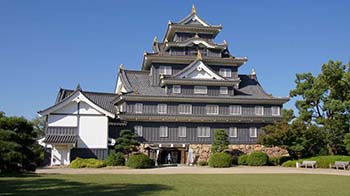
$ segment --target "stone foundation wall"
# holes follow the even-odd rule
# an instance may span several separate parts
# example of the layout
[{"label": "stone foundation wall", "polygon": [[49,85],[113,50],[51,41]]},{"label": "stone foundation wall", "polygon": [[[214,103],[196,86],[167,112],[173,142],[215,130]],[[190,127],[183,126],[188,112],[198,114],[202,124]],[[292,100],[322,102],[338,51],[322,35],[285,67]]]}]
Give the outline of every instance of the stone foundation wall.
[{"label": "stone foundation wall", "polygon": [[[262,145],[258,144],[255,144],[251,145],[229,145],[229,150],[235,155],[248,154],[254,151],[261,151],[266,153],[269,157],[288,156],[288,154],[287,150],[277,147],[266,147]],[[193,150],[193,154],[195,155],[195,162],[202,161],[208,161],[211,151],[211,145],[205,144],[192,144],[188,147]]]}]

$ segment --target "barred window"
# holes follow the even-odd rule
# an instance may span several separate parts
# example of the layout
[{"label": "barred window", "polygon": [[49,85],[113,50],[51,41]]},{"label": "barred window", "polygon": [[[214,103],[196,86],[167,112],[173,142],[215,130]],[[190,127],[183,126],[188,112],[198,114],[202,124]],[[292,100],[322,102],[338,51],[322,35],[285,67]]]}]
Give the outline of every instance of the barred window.
[{"label": "barred window", "polygon": [[179,85],[173,85],[173,89],[172,87],[173,91],[173,93],[176,94],[180,94],[181,92],[181,86]]},{"label": "barred window", "polygon": [[249,136],[253,138],[256,138],[257,136],[257,128],[256,127],[253,127],[249,128]]},{"label": "barred window", "polygon": [[237,137],[237,127],[230,127],[229,130],[229,137]]},{"label": "barred window", "polygon": [[206,108],[207,114],[212,115],[218,115],[219,113],[219,106],[217,105],[207,105]]},{"label": "barred window", "polygon": [[264,113],[264,107],[262,106],[255,106],[255,114],[258,115],[263,115]]},{"label": "barred window", "polygon": [[219,74],[224,77],[231,77],[232,75],[232,70],[229,68],[220,68],[219,70]]},{"label": "barred window", "polygon": [[178,127],[178,137],[186,137],[186,127],[185,126],[182,126]]},{"label": "barred window", "polygon": [[279,116],[280,114],[280,107],[278,106],[273,106],[271,107],[272,115],[275,116]]},{"label": "barred window", "polygon": [[210,127],[198,127],[197,129],[197,133],[198,137],[210,137]]},{"label": "barred window", "polygon": [[178,106],[179,112],[179,114],[192,114],[192,105],[188,104],[181,104]]},{"label": "barred window", "polygon": [[136,103],[135,106],[135,113],[142,113],[143,111],[143,104],[141,103]]},{"label": "barred window", "polygon": [[220,87],[220,94],[227,95],[228,93],[228,87]]},{"label": "barred window", "polygon": [[172,67],[170,66],[160,66],[159,69],[159,74],[167,75],[171,75],[172,73]]},{"label": "barred window", "polygon": [[161,114],[166,114],[167,112],[167,104],[158,104],[157,108],[158,106],[158,113]]},{"label": "barred window", "polygon": [[142,137],[143,127],[141,126],[136,126],[134,127],[135,133],[136,135],[140,137]]},{"label": "barred window", "polygon": [[194,94],[207,94],[207,86],[194,86]]},{"label": "barred window", "polygon": [[159,136],[162,137],[168,137],[168,127],[166,126],[160,126],[159,132]]},{"label": "barred window", "polygon": [[229,108],[230,115],[241,115],[242,113],[242,107],[239,105],[230,105]]}]

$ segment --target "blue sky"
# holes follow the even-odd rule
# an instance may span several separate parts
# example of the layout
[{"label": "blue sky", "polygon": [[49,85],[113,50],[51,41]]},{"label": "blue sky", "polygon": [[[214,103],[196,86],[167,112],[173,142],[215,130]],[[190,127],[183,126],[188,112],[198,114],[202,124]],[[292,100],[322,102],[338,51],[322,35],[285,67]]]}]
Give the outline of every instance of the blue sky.
[{"label": "blue sky", "polygon": [[[350,61],[350,1],[248,1],[107,1],[88,0],[82,1],[40,1],[0,0],[0,110],[10,115],[24,116],[30,119],[36,117],[36,112],[53,104],[59,88],[75,88],[79,82],[84,90],[110,92],[114,89],[118,65],[123,63],[126,69],[140,69],[143,51],[151,51],[151,46],[154,36],[163,37],[168,20],[177,21],[189,14],[192,4],[196,5],[198,14],[211,24],[222,24],[224,28],[215,41],[222,43],[225,38],[229,44],[230,52],[236,56],[248,56],[249,62],[240,68],[240,73],[250,73],[251,69],[255,68],[260,82],[268,93],[278,96],[287,96],[294,85],[295,74],[305,72],[319,73],[321,65],[331,59],[346,62]],[[289,109],[294,107],[294,100],[284,106]]]}]

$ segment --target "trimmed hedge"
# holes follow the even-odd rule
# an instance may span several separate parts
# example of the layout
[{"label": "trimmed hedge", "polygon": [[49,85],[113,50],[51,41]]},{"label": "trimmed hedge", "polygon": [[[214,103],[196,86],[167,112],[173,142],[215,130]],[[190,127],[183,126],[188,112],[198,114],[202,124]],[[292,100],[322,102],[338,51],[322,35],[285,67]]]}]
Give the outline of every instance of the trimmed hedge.
[{"label": "trimmed hedge", "polygon": [[247,160],[249,155],[242,155],[238,157],[238,165],[248,165],[248,164]]},{"label": "trimmed hedge", "polygon": [[290,156],[280,156],[278,157],[270,157],[269,160],[270,165],[272,165],[276,166],[281,165],[285,162],[292,159],[291,158]]},{"label": "trimmed hedge", "polygon": [[210,156],[209,161],[208,163],[210,167],[218,168],[231,167],[232,165],[232,156],[229,154],[222,152],[220,153],[215,153]]},{"label": "trimmed hedge", "polygon": [[150,168],[152,166],[152,162],[147,156],[147,155],[141,153],[137,153],[130,156],[126,163],[126,166],[132,168],[136,169],[141,168]]},{"label": "trimmed hedge", "polygon": [[296,162],[302,163],[303,160],[312,160],[316,161],[317,167],[320,168],[329,168],[329,164],[334,164],[336,160],[337,161],[346,161],[350,162],[350,156],[347,156],[336,155],[332,156],[322,156],[312,157],[304,159],[295,160],[291,161],[288,161],[282,164],[283,167],[296,167]]},{"label": "trimmed hedge", "polygon": [[208,164],[208,162],[206,161],[199,161],[198,164],[200,166],[207,166]]},{"label": "trimmed hedge", "polygon": [[123,166],[125,165],[125,161],[124,154],[120,152],[116,153],[115,152],[111,152],[106,159],[106,161],[105,161],[107,166]]},{"label": "trimmed hedge", "polygon": [[73,168],[99,168],[107,166],[103,160],[93,159],[95,158],[83,159],[78,157],[70,163],[70,167]]},{"label": "trimmed hedge", "polygon": [[247,161],[248,165],[251,166],[263,166],[268,164],[269,162],[269,158],[266,153],[260,152],[256,151],[258,152],[253,152],[248,156]]}]

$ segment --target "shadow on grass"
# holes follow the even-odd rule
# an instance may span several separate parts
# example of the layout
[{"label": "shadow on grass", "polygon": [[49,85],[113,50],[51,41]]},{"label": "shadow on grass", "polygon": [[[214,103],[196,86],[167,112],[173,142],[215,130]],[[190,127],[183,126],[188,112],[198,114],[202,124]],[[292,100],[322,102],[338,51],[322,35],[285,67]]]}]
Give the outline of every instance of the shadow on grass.
[{"label": "shadow on grass", "polygon": [[50,195],[52,196],[57,195],[74,195],[78,196],[95,195],[111,196],[132,195],[142,195],[148,193],[156,193],[160,191],[171,190],[171,187],[163,185],[153,184],[130,184],[126,183],[118,184],[96,184],[86,183],[71,181],[60,179],[48,179],[38,178],[34,177],[33,179],[27,178],[23,179],[17,178],[9,178],[0,180],[0,195],[22,195],[20,196],[31,195],[39,196]]}]

